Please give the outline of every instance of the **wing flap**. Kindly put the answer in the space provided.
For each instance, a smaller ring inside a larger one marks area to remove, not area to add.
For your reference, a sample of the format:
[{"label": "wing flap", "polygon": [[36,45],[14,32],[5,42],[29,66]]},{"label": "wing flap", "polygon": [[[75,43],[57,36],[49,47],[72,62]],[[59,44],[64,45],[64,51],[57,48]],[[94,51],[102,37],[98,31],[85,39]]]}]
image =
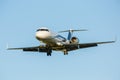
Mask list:
[{"label": "wing flap", "polygon": [[87,44],[79,44],[79,48],[85,48],[98,46],[98,44],[94,43],[89,43]]},{"label": "wing flap", "polygon": [[25,51],[38,52],[47,52],[47,50],[45,46],[44,45],[40,45],[40,46],[29,47],[17,48],[9,48],[6,50],[21,50]]},{"label": "wing flap", "polygon": [[79,44],[79,48],[83,48],[94,47],[98,46],[98,44],[105,44],[110,43],[114,43],[116,41],[107,41],[103,42],[99,42],[89,43],[85,43]]}]

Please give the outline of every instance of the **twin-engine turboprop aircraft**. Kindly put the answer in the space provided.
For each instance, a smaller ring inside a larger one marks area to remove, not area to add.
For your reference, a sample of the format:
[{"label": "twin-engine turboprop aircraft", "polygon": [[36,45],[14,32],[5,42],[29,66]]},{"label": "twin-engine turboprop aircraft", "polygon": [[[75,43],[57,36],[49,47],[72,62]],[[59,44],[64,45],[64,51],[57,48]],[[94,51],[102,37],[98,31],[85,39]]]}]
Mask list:
[{"label": "twin-engine turboprop aircraft", "polygon": [[79,39],[77,37],[73,37],[72,34],[73,32],[80,31],[87,31],[84,29],[79,30],[75,30],[69,29],[71,30],[60,31],[60,33],[67,32],[68,32],[68,36],[67,39],[62,36],[52,32],[47,28],[45,27],[43,27],[39,29],[36,31],[36,36],[37,40],[41,41],[42,42],[46,44],[44,45],[42,45],[31,47],[15,48],[8,48],[8,50],[21,50],[26,51],[39,52],[43,52],[47,53],[47,56],[51,56],[51,54],[53,50],[56,51],[60,51],[64,52],[64,55],[68,55],[69,50],[70,51],[79,49],[84,48],[93,47],[98,46],[98,44],[112,43],[116,41],[109,41],[101,42],[85,43],[79,43]]}]

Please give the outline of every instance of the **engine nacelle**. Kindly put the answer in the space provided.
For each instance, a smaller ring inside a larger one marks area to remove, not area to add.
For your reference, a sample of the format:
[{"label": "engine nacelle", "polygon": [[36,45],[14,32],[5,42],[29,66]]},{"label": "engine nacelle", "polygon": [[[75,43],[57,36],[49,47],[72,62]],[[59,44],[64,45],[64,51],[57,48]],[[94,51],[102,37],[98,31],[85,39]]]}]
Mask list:
[{"label": "engine nacelle", "polygon": [[70,41],[70,43],[79,43],[79,39],[76,37],[72,37]]}]

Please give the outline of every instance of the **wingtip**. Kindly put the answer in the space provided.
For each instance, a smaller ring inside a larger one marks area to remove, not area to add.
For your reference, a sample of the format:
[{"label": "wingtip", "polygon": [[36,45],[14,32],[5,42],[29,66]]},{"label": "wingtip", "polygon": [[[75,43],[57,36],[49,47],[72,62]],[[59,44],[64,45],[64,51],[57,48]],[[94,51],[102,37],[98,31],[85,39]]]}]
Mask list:
[{"label": "wingtip", "polygon": [[6,44],[6,50],[12,50],[12,49],[11,47],[10,49],[8,44]]},{"label": "wingtip", "polygon": [[115,43],[117,40],[117,35],[115,38]]},{"label": "wingtip", "polygon": [[7,42],[6,46],[6,50],[9,50],[9,47]]},{"label": "wingtip", "polygon": [[117,37],[114,37],[116,38],[112,41],[111,42],[111,43],[115,43],[117,41]]}]

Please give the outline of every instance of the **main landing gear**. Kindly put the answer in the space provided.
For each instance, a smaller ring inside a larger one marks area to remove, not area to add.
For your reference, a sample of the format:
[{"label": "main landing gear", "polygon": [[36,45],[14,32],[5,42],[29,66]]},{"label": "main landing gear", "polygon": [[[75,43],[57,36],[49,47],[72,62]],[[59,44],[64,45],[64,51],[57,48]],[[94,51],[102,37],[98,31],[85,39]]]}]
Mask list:
[{"label": "main landing gear", "polygon": [[68,55],[68,51],[66,50],[64,50],[64,55]]},{"label": "main landing gear", "polygon": [[53,49],[48,49],[47,52],[47,56],[51,56],[52,50]]},{"label": "main landing gear", "polygon": [[52,49],[49,45],[45,46],[47,47],[47,56],[51,56],[52,50]]}]

